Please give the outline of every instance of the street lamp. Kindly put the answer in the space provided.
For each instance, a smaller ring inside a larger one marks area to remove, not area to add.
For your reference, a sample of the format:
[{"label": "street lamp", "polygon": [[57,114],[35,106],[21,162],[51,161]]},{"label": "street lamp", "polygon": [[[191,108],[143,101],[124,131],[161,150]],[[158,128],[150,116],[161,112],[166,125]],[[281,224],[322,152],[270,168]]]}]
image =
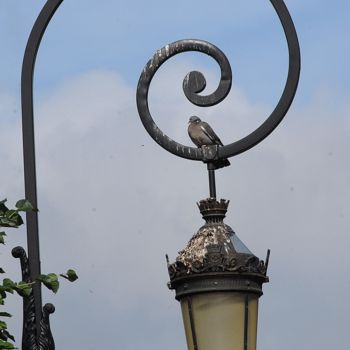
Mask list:
[{"label": "street lamp", "polygon": [[[258,314],[258,300],[262,294],[262,284],[268,282],[267,271],[270,251],[268,250],[265,262],[258,259],[241,241],[230,227],[223,222],[230,201],[216,199],[215,170],[227,165],[227,158],[231,157],[246,151],[260,142],[274,130],[285,116],[294,98],[298,83],[300,70],[300,52],[295,28],[287,8],[282,0],[270,0],[279,16],[286,35],[289,52],[289,71],[284,91],[275,109],[263,124],[250,134],[242,139],[225,146],[208,143],[198,148],[189,147],[178,143],[162,132],[153,119],[148,104],[148,92],[153,78],[160,66],[173,56],[188,51],[196,51],[210,56],[219,64],[221,71],[221,79],[217,88],[211,95],[199,95],[206,87],[205,75],[195,70],[186,75],[183,84],[184,94],[192,104],[202,107],[208,107],[218,104],[229,94],[232,83],[232,71],[228,60],[223,52],[213,44],[198,39],[176,41],[158,50],[146,65],[140,77],[137,90],[137,106],[142,123],[152,138],[164,149],[180,157],[203,162],[207,165],[209,180],[209,198],[199,201],[198,206],[205,223],[191,239],[187,245],[179,254],[174,263],[167,262],[170,279],[169,288],[175,290],[176,298],[180,303],[187,342],[188,350],[256,350]],[[205,126],[201,125],[202,131]]]},{"label": "street lamp", "polygon": [[[269,256],[269,250],[265,261],[261,261],[246,247],[229,226],[223,222],[230,201],[216,199],[215,170],[220,168],[226,159],[244,152],[258,144],[274,130],[285,116],[294,98],[299,79],[300,69],[300,54],[298,41],[293,22],[283,0],[270,0],[279,17],[285,32],[289,51],[289,69],[286,84],[279,102],[269,117],[254,131],[246,137],[225,146],[211,145],[199,148],[189,147],[178,143],[170,138],[158,128],[151,115],[148,103],[148,93],[151,82],[156,72],[163,63],[172,57],[183,52],[195,51],[209,55],[219,64],[221,71],[221,78],[217,89],[210,95],[199,95],[205,88],[206,82],[202,73],[195,71],[188,74],[184,79],[183,90],[189,101],[198,106],[205,107],[216,105],[229,94],[232,83],[232,71],[228,60],[222,51],[210,43],[200,40],[180,40],[159,49],[147,64],[141,75],[137,90],[137,106],[143,125],[154,140],[166,150],[182,158],[204,162],[207,166],[209,178],[209,197],[199,202],[198,206],[205,222],[172,264],[167,260],[170,279],[169,288],[175,290],[176,299],[180,302],[189,350],[252,350],[256,349],[258,310],[258,301],[262,293],[262,284],[268,282],[267,271]],[[63,0],[47,0],[34,25],[27,44],[22,70],[22,108],[25,187],[26,198],[37,208],[37,200],[33,112],[33,79],[36,57],[42,38],[51,19]],[[42,305],[40,284],[36,284],[30,296],[24,299],[24,306],[22,350],[55,350],[49,322],[49,315],[55,311],[52,304]],[[24,248],[16,248],[13,252],[14,256],[21,259],[23,281],[29,282],[35,280],[40,273],[38,218],[36,212],[29,212],[27,219],[28,259]]]},{"label": "street lamp", "polygon": [[168,264],[170,279],[169,288],[176,290],[176,299],[180,301],[188,346],[188,350],[235,349],[245,349],[252,350],[256,348],[258,310],[258,300],[262,293],[262,284],[268,281],[266,274],[268,263],[269,251],[265,262],[261,261],[246,247],[229,226],[223,222],[229,202],[224,200],[217,201],[214,197],[199,202],[198,206],[203,217],[206,222],[191,239],[185,249],[181,251],[174,264]]}]

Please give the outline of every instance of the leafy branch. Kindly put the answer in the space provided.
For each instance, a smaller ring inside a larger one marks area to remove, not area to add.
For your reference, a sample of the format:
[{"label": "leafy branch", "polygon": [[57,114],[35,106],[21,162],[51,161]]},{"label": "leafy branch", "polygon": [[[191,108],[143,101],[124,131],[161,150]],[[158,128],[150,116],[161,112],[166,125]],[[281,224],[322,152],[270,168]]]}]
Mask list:
[{"label": "leafy branch", "polygon": [[[36,283],[41,282],[50,290],[57,294],[60,285],[59,276],[73,283],[78,277],[75,271],[70,269],[64,274],[57,275],[56,273],[42,274],[36,278],[36,280],[29,282],[22,281],[18,282],[15,282],[8,278],[4,278],[0,286],[0,307],[5,305],[5,300],[8,294],[13,294],[15,293],[24,298],[26,298],[30,296],[32,292],[32,286]],[[15,205],[16,209],[9,209],[5,204],[7,200],[5,199],[0,201],[0,244],[5,244],[6,233],[1,230],[3,228],[17,228],[24,223],[20,213],[22,212],[37,211],[28,200],[23,199],[18,201]],[[14,336],[9,331],[5,319],[13,316],[10,313],[0,310],[0,350],[16,349],[14,344],[15,340]],[[1,266],[0,269],[0,274],[5,274],[5,272]]]}]

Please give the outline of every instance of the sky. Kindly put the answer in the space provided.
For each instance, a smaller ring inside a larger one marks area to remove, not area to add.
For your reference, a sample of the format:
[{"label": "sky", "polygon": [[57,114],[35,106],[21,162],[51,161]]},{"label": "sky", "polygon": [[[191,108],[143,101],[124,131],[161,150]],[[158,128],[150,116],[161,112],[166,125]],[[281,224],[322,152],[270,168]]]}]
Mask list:
[{"label": "sky", "polygon": [[[57,296],[44,290],[44,300],[57,306],[50,321],[57,349],[143,349],[186,349],[179,304],[167,287],[166,252],[172,261],[203,223],[195,203],[208,196],[206,167],[202,164],[178,158],[158,146],[145,131],[138,117],[135,99],[137,82],[144,65],[157,49],[181,38],[197,38],[212,42],[228,55],[233,71],[233,86],[230,94],[220,105],[203,109],[189,104],[182,91],[182,80],[190,70],[201,70],[207,78],[208,91],[215,89],[219,78],[219,69],[211,59],[196,53],[186,53],[167,62],[160,70],[151,86],[150,107],[155,120],[164,132],[179,142],[191,146],[187,133],[188,117],[195,113],[213,126],[224,143],[234,142],[252,131],[264,121],[274,108],[281,94],[287,74],[288,56],[282,28],[269,1],[241,0],[164,2],[160,1],[65,0],[48,27],[38,54],[34,85],[35,123],[42,271],[47,272],[63,272],[73,266],[81,278],[74,284],[63,283]],[[264,294],[260,300],[258,339],[258,350],[346,349],[350,347],[348,335],[350,242],[350,167],[348,159],[350,148],[350,84],[349,3],[344,0],[333,2],[287,0],[296,27],[301,45],[302,67],[299,89],[290,111],[273,134],[253,149],[232,159],[231,166],[217,172],[218,197],[231,200],[226,222],[255,254],[263,259],[270,247],[269,284],[264,285]],[[21,129],[20,80],[22,59],[29,32],[45,1],[1,0],[0,5],[0,196],[13,204],[24,195]],[[8,243],[0,252],[1,264],[13,279],[20,279],[19,263],[9,255],[15,245],[26,245],[25,228],[8,233]],[[7,304],[14,317],[10,324],[20,346],[21,306],[18,298],[12,297]]]}]

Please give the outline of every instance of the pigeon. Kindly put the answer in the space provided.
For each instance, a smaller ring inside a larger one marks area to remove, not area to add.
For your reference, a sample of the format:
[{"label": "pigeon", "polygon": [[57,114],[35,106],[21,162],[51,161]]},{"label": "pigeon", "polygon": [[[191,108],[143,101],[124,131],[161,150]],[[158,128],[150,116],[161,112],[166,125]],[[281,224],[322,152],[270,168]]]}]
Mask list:
[{"label": "pigeon", "polygon": [[[203,146],[208,146],[213,145],[224,146],[220,139],[208,123],[204,122],[200,118],[196,116],[192,116],[189,120],[188,132],[189,136],[195,145],[199,148]],[[215,161],[217,168],[231,165],[227,158],[222,160]]]}]

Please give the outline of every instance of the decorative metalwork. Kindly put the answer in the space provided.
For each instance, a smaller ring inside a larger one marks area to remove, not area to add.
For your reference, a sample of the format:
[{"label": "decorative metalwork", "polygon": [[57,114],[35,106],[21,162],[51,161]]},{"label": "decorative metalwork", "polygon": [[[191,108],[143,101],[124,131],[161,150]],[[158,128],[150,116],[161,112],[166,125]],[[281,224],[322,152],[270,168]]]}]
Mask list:
[{"label": "decorative metalwork", "polygon": [[140,116],[144,126],[152,138],[164,148],[170,152],[182,157],[194,160],[203,160],[202,150],[197,148],[184,146],[172,140],[160,130],[154,121],[149,110],[148,103],[148,94],[151,82],[155,74],[162,64],[172,57],[180,53],[191,51],[195,51],[204,53],[214,58],[219,65],[221,70],[221,79],[218,87],[212,94],[205,96],[197,95],[205,89],[206,85],[206,80],[202,73],[195,71],[188,73],[183,82],[183,89],[185,94],[189,101],[198,106],[206,107],[215,105],[220,102],[227,96],[230,91],[232,82],[232,71],[228,60],[222,51],[215,46],[205,41],[199,40],[181,40],[170,44],[158,50],[146,65],[140,77],[137,90],[137,105]]},{"label": "decorative metalwork", "polygon": [[[55,309],[52,304],[46,304],[43,309],[42,316],[39,323],[39,331],[37,331],[37,327],[35,307],[35,299],[33,289],[29,296],[23,296],[23,325],[22,346],[22,350],[54,350],[55,347],[50,327],[49,316]],[[31,277],[29,262],[25,250],[21,247],[17,247],[12,250],[12,256],[20,259],[22,274],[22,280],[27,283],[32,283],[33,281]]]},{"label": "decorative metalwork", "polygon": [[231,227],[227,225],[223,222],[229,201],[222,200],[219,202],[211,198],[199,202],[198,206],[206,222],[191,239],[184,250],[180,251],[175,263],[168,266],[169,274],[171,279],[201,273],[225,271],[230,272],[241,272],[257,273],[266,275],[265,263],[250,253],[238,251],[234,244],[234,232]]},{"label": "decorative metalwork", "polygon": [[187,276],[190,274],[194,274],[212,272],[237,272],[241,273],[246,272],[253,273],[266,274],[265,264],[253,255],[236,251],[233,240],[234,232],[230,226],[224,224],[223,219],[226,213],[229,201],[222,200],[219,202],[211,198],[200,202],[198,206],[202,215],[206,222],[191,239],[185,249],[181,251],[175,263],[169,266],[169,274],[171,278]]},{"label": "decorative metalwork", "polygon": [[170,277],[169,288],[176,289],[176,297],[179,298],[192,293],[199,292],[231,290],[248,291],[253,293],[262,294],[262,283],[268,282],[267,274],[268,258],[265,262],[260,260],[254,255],[238,241],[232,228],[223,222],[228,207],[229,201],[223,200],[218,201],[212,198],[208,198],[199,202],[198,206],[203,217],[206,222],[191,239],[184,250],[180,251],[174,263],[170,264],[167,256],[169,277]]},{"label": "decorative metalwork", "polygon": [[54,313],[55,309],[54,305],[50,303],[44,305],[43,312],[43,316],[40,323],[40,333],[38,341],[38,350],[55,350],[55,345],[53,337],[51,331],[49,317],[50,314]]},{"label": "decorative metalwork", "polygon": [[202,73],[194,71],[186,75],[183,85],[184,92],[189,101],[198,106],[206,107],[214,105],[222,101],[230,91],[232,80],[232,74],[230,64],[222,51],[212,44],[202,40],[181,40],[170,44],[158,50],[146,65],[140,77],[137,90],[137,106],[140,117],[144,126],[152,138],[161,146],[168,151],[176,155],[187,159],[207,162],[213,159],[223,160],[246,151],[256,145],[268,136],[279,124],[286,114],[294,98],[300,76],[300,50],[297,36],[294,25],[287,8],[282,0],[270,0],[279,17],[286,36],[289,53],[289,69],[286,84],[281,97],[277,105],[265,122],[249,135],[228,145],[217,147],[196,148],[183,145],[173,140],[160,130],[152,118],[148,104],[148,95],[151,82],[155,74],[162,64],[172,57],[182,52],[193,51],[204,53],[214,58],[221,68],[221,79],[218,87],[212,95],[203,96],[198,94],[205,89],[206,81]]},{"label": "decorative metalwork", "polygon": [[[189,262],[185,260],[185,258],[187,251],[182,251],[174,264],[170,265],[168,269],[170,277],[172,278],[188,276],[190,274],[198,274],[212,272],[231,272],[244,273],[244,272],[265,274],[266,272],[265,263],[256,257],[249,254],[239,254],[239,255],[232,250],[229,251],[229,254],[225,251],[224,244],[208,244],[206,247],[206,252],[203,258]],[[205,232],[206,229],[201,229],[195,236],[207,236],[209,232]],[[213,231],[212,227],[209,231]],[[188,249],[192,249],[189,246]]]}]

